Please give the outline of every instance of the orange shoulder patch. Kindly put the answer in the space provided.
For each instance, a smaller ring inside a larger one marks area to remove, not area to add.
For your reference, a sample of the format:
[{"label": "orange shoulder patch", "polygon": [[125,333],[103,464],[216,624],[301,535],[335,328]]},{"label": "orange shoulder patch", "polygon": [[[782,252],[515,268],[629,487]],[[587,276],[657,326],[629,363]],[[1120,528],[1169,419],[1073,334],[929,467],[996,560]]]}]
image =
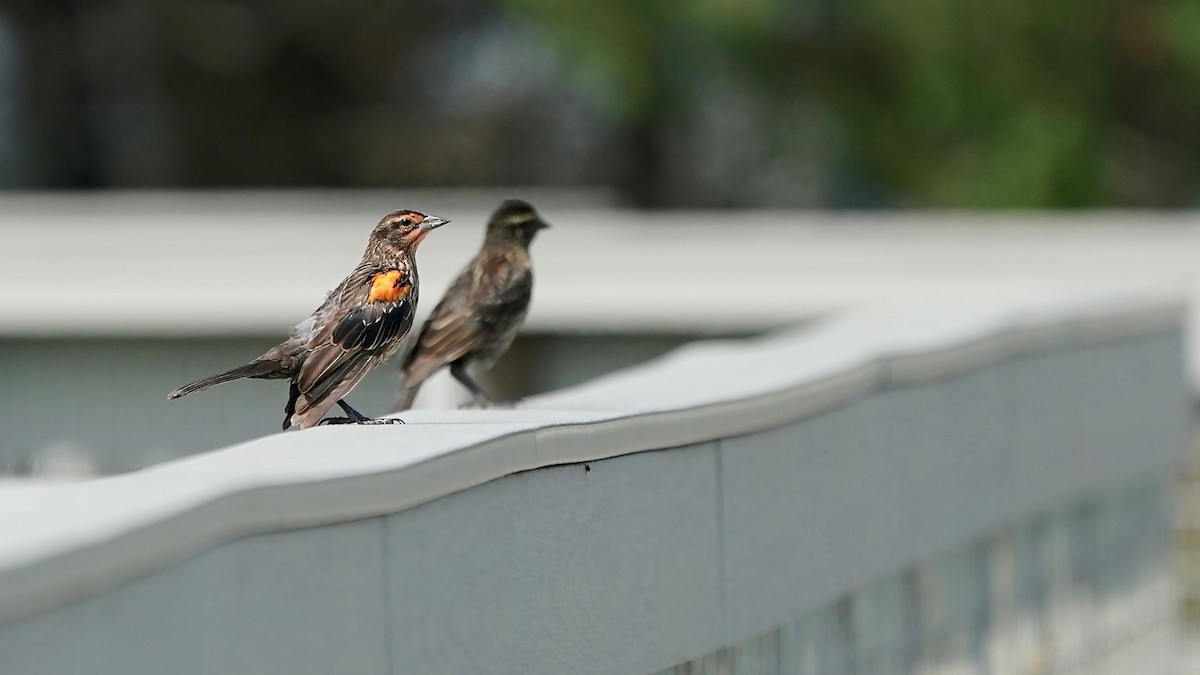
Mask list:
[{"label": "orange shoulder patch", "polygon": [[397,302],[407,297],[411,292],[411,286],[407,284],[404,274],[398,270],[391,270],[387,272],[377,274],[372,278],[368,301],[373,302]]}]

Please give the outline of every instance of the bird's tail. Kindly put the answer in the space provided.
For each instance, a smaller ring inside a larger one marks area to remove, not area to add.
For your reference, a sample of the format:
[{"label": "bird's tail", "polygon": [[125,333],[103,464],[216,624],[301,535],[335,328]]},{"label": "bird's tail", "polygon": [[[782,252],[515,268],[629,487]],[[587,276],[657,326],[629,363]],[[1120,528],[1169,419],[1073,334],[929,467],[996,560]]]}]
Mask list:
[{"label": "bird's tail", "polygon": [[168,399],[176,399],[189,394],[201,391],[215,385],[241,378],[259,378],[282,377],[286,375],[280,370],[280,364],[273,361],[256,360],[248,364],[214,375],[206,377],[186,385],[168,394]]}]

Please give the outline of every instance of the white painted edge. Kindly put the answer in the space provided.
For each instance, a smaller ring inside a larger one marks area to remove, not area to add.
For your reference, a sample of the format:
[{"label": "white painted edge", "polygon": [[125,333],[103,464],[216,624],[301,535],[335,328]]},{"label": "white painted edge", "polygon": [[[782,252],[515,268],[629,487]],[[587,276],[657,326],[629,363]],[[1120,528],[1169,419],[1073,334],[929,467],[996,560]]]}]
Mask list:
[{"label": "white painted edge", "polygon": [[478,411],[410,411],[404,427],[333,427],[279,434],[121,476],[74,484],[27,485],[14,490],[0,485],[0,624],[15,621],[115,587],[240,536],[342,522],[394,513],[516,472],[687,445],[766,430],[803,420],[884,388],[929,384],[1020,355],[1075,345],[1119,341],[1181,330],[1184,304],[1169,297],[1109,296],[1097,299],[945,312],[908,308],[845,315],[805,329],[754,340],[695,343],[648,364],[603,377],[588,384],[530,399],[519,409]]}]

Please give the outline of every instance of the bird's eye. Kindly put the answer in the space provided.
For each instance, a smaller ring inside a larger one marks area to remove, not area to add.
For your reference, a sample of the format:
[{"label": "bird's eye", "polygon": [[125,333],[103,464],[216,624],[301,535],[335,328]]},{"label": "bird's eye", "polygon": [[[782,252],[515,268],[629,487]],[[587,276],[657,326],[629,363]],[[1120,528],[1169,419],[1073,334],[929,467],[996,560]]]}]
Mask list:
[{"label": "bird's eye", "polygon": [[413,223],[410,218],[404,218],[401,220],[401,224],[405,227],[410,227],[414,224]]}]

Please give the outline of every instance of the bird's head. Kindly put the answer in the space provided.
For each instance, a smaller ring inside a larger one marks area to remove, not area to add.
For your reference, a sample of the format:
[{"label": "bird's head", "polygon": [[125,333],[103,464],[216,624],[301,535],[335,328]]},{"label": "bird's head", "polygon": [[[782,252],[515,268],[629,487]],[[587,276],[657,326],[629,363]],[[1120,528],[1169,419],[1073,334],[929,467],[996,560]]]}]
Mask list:
[{"label": "bird's head", "polygon": [[411,210],[399,210],[391,213],[383,217],[372,233],[371,237],[373,241],[386,244],[412,253],[430,231],[451,221]]},{"label": "bird's head", "polygon": [[527,248],[539,230],[547,228],[549,224],[542,220],[533,207],[525,201],[512,199],[504,202],[494,211],[489,221],[487,231],[487,244],[517,244]]}]

